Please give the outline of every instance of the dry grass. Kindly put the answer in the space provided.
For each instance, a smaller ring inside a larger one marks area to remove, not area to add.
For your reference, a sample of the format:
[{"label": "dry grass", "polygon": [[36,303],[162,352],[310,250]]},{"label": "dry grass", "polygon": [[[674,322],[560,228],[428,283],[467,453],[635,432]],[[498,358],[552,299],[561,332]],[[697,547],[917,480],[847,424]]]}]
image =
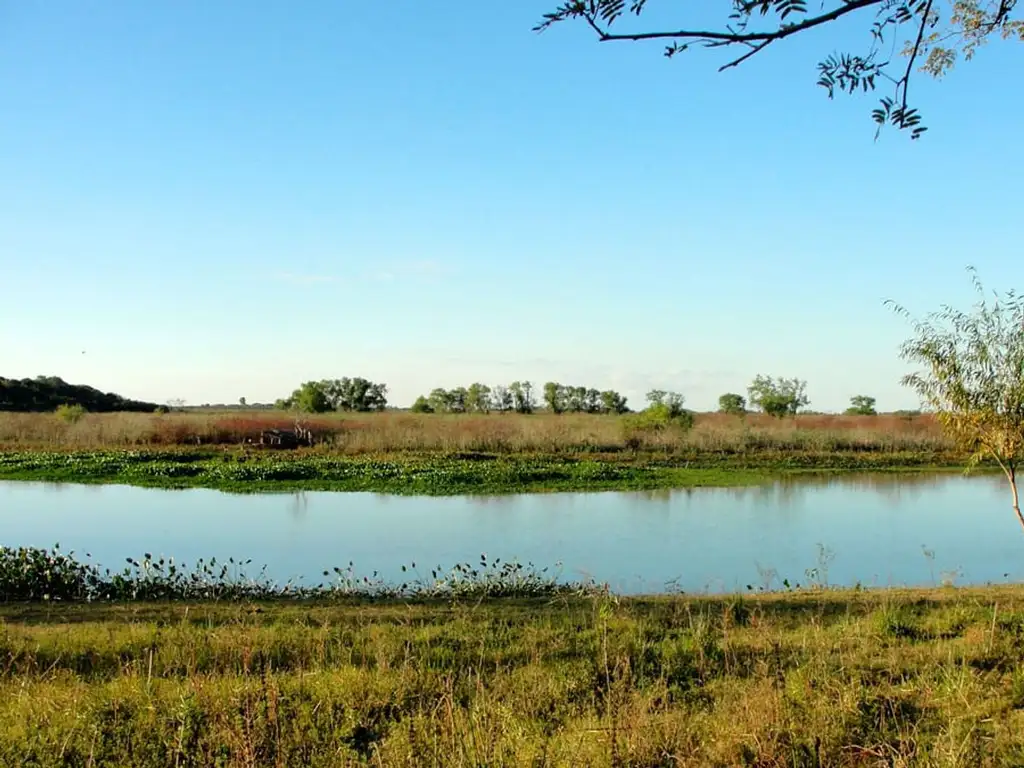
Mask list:
[{"label": "dry grass", "polygon": [[[766,451],[838,452],[846,451],[917,452],[944,452],[952,449],[932,417],[810,415],[780,420],[755,413],[742,418],[720,414],[698,414],[693,429],[685,433],[672,429],[637,432],[621,417],[590,415],[421,415],[405,413],[319,415],[302,419],[326,449],[350,455],[431,452],[543,453],[547,454],[620,452],[629,448],[654,451],[740,453]],[[73,424],[49,414],[0,413],[0,447],[8,449],[86,449],[212,445],[237,445],[269,428],[293,429],[294,417],[278,412],[235,411],[199,414],[89,414]]]},{"label": "dry grass", "polygon": [[1024,762],[1024,596],[1018,587],[940,592],[778,595],[748,597],[572,600],[443,605],[321,606],[134,605],[129,607],[63,606],[0,608],[0,764],[43,766],[233,767],[278,766],[592,766],[652,768],[674,766],[842,767],[867,766],[1011,766]]}]

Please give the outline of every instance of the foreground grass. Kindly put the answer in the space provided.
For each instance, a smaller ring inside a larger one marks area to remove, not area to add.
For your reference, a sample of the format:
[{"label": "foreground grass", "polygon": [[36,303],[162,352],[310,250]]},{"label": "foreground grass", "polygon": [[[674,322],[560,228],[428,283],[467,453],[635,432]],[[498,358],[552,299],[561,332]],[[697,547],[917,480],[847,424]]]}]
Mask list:
[{"label": "foreground grass", "polygon": [[0,764],[35,766],[591,766],[942,766],[1021,765],[1024,754],[1024,589],[1009,587],[939,591],[827,592],[720,598],[617,599],[609,596],[460,603],[26,605],[0,605]]},{"label": "foreground grass", "polygon": [[500,455],[486,454],[362,456],[352,457],[319,451],[281,452],[215,449],[209,450],[126,451],[0,452],[0,480],[127,484],[146,487],[185,488],[196,487],[235,491],[331,490],[430,495],[526,493],[552,491],[648,490],[710,486],[724,487],[760,484],[783,475],[848,471],[930,470],[954,468],[958,457],[948,454],[901,452],[853,452],[849,453],[763,452],[745,455],[698,453],[677,456],[653,454],[635,456],[611,454],[578,457],[561,455]]}]

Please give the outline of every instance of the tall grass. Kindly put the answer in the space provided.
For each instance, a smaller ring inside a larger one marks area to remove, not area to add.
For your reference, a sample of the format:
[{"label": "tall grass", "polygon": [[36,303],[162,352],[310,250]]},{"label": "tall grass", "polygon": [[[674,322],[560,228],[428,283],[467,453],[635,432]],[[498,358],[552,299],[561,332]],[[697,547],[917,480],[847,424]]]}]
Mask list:
[{"label": "tall grass", "polygon": [[580,766],[656,768],[673,766],[844,767],[865,766],[1012,766],[1024,760],[1024,593],[1018,588],[918,592],[836,593],[710,598],[617,599],[608,595],[520,601],[332,606],[311,604],[0,606],[0,765],[81,768],[102,766],[255,768],[259,766],[442,766],[449,768],[520,766]]},{"label": "tall grass", "polygon": [[[302,419],[304,425],[312,430],[321,449],[350,455],[425,452],[543,453],[547,454],[616,453],[633,450],[679,454],[690,452],[742,453],[759,452],[947,452],[953,449],[933,418],[926,416],[802,416],[781,420],[754,413],[743,418],[719,414],[698,414],[692,429],[637,430],[621,417],[590,415],[450,415],[386,413],[382,414],[314,416]],[[49,414],[0,413],[0,447],[11,449],[83,449],[236,445],[258,438],[264,430],[294,428],[294,417],[280,413],[238,411],[210,414],[87,414],[72,423]]]}]

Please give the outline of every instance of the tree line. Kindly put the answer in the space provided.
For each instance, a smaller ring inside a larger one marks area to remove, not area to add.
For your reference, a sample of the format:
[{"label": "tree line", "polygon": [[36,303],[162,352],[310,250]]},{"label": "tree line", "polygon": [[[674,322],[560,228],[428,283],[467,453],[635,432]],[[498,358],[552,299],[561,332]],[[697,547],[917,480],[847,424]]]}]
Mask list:
[{"label": "tree line", "polygon": [[33,379],[12,379],[0,377],[0,411],[31,412],[51,412],[62,406],[77,406],[92,412],[154,412],[162,408],[156,404],[128,399],[113,393],[105,393],[90,386],[69,384],[59,377],[49,376],[39,376]]},{"label": "tree line", "polygon": [[[617,391],[548,381],[539,389],[531,382],[518,380],[506,385],[492,386],[478,382],[449,389],[439,387],[416,399],[409,410],[415,413],[464,414],[510,413],[531,414],[541,409],[551,413],[621,414],[632,413],[626,398]],[[364,412],[383,411],[388,407],[387,386],[361,377],[306,381],[287,398],[277,400],[274,407],[312,413],[336,411]],[[809,405],[805,382],[801,379],[758,375],[748,387],[746,397],[737,393],[725,393],[719,399],[719,412],[740,415],[748,413],[748,406],[774,417],[793,416]],[[654,388],[646,394],[646,411],[656,408],[663,409],[668,418],[677,418],[685,411],[683,395]],[[875,397],[855,395],[845,413],[849,415],[876,415]]]},{"label": "tree line", "polygon": [[386,410],[387,404],[387,385],[373,382],[361,377],[344,377],[339,379],[328,379],[304,382],[288,397],[275,401],[275,407],[279,409],[292,409],[309,413],[322,413],[333,411],[366,412]]},{"label": "tree line", "polygon": [[598,390],[592,387],[563,385],[557,382],[546,382],[539,394],[531,381],[515,381],[508,385],[498,385],[493,387],[477,382],[467,387],[457,387],[452,389],[436,388],[426,396],[420,395],[412,406],[411,411],[421,413],[487,413],[492,412],[529,414],[541,407],[554,413],[570,413],[621,414],[628,411],[626,398],[614,390]]}]

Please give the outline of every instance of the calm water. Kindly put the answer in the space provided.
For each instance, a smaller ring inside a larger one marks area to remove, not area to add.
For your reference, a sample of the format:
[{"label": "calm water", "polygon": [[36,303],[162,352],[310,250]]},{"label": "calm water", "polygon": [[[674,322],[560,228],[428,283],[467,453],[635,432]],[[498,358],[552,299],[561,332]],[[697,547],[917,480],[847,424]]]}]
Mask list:
[{"label": "calm water", "polygon": [[0,544],[49,547],[58,541],[64,551],[90,552],[100,564],[120,569],[127,555],[162,554],[191,564],[199,557],[250,557],[280,582],[295,577],[318,583],[323,569],[353,561],[360,575],[375,571],[400,581],[400,566],[415,561],[420,568],[477,560],[480,554],[549,566],[561,560],[563,578],[591,576],[622,592],[653,592],[675,587],[690,591],[732,591],[764,583],[773,569],[779,579],[806,582],[805,569],[818,566],[820,543],[835,553],[827,569],[830,584],[929,584],[951,579],[957,583],[1024,581],[1024,537],[1012,513],[1006,482],[998,477],[934,477],[866,476],[779,483],[756,488],[682,490],[669,492],[573,494],[439,498],[327,493],[232,495],[206,490],[168,491],[109,486],[21,483],[0,483]]}]

